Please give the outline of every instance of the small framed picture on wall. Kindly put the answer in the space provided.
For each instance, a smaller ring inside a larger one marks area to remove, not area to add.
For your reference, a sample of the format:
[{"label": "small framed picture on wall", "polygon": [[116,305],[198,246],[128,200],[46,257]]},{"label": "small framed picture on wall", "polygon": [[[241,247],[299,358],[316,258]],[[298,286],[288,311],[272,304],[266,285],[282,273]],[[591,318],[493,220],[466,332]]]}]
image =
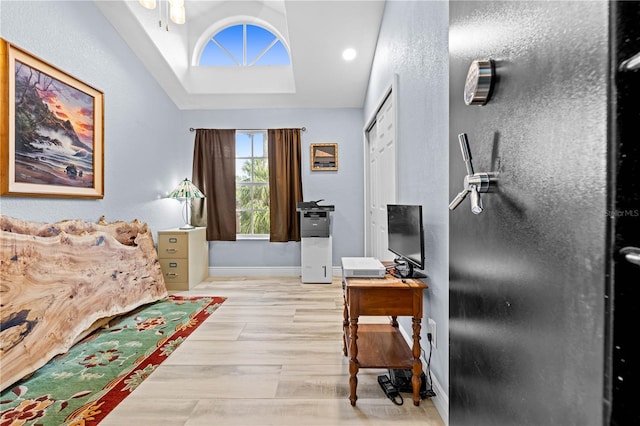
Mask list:
[{"label": "small framed picture on wall", "polygon": [[311,171],[333,171],[338,170],[338,143],[313,143],[311,146]]}]

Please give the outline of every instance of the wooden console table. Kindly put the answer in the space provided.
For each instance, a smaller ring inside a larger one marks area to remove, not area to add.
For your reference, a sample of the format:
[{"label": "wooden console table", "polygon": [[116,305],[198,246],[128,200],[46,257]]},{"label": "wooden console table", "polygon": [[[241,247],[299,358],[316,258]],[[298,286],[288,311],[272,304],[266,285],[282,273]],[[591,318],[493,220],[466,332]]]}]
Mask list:
[{"label": "wooden console table", "polygon": [[[413,404],[419,407],[420,375],[422,371],[420,339],[421,321],[423,313],[422,308],[423,290],[429,287],[419,279],[400,279],[386,274],[385,278],[343,278],[344,312],[343,331],[343,347],[344,355],[349,357],[350,387],[350,399],[352,407],[356,405],[357,374],[360,368],[412,369]],[[410,349],[398,328],[397,316],[412,316],[413,344]],[[391,324],[358,324],[358,316],[391,316]]]}]

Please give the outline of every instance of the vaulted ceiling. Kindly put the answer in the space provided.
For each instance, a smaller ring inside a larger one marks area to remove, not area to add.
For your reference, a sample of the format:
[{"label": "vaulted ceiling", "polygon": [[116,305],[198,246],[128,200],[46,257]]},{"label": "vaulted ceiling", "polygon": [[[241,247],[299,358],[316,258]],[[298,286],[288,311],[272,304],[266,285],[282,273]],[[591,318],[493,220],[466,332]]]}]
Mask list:
[{"label": "vaulted ceiling", "polygon": [[[180,109],[321,108],[362,107],[365,95],[385,2],[378,0],[284,0],[262,1],[234,0],[185,0],[186,22],[181,25],[174,24],[166,17],[167,0],[157,0],[156,10],[145,9],[137,0],[94,0],[97,6],[144,64],[152,75]],[[291,66],[236,67],[197,67],[198,53],[214,32],[239,21],[252,22],[266,26],[281,37],[290,50]],[[345,61],[341,55],[346,48],[354,48],[358,54],[352,61]]]}]

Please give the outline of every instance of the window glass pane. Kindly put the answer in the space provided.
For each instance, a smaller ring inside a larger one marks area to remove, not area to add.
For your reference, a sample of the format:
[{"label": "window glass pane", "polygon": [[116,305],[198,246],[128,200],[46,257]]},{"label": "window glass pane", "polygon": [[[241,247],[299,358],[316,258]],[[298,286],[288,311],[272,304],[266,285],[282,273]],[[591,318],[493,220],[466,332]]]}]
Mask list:
[{"label": "window glass pane", "polygon": [[245,183],[247,182],[251,182],[252,175],[251,160],[249,159],[236,159],[236,182],[241,182]]},{"label": "window glass pane", "polygon": [[252,153],[251,148],[251,137],[249,134],[236,132],[236,157],[251,157]]},{"label": "window glass pane", "polygon": [[237,209],[241,211],[248,210],[252,209],[253,205],[252,200],[252,187],[249,185],[236,185],[236,201]]},{"label": "window glass pane", "polygon": [[204,66],[229,66],[238,65],[213,42],[209,41],[205,47],[203,51],[201,56],[199,65]]},{"label": "window glass pane", "polygon": [[266,135],[261,132],[257,133],[254,133],[253,138],[253,152],[254,157],[266,157]]},{"label": "window glass pane", "polygon": [[275,45],[270,48],[254,65],[261,66],[265,66],[286,65],[290,65],[290,59],[285,47],[280,40]]},{"label": "window glass pane", "polygon": [[262,185],[257,185],[253,187],[253,209],[267,209],[269,205],[269,190],[268,186]]},{"label": "window glass pane", "polygon": [[261,27],[253,25],[247,25],[247,63],[252,63],[255,59],[276,37],[273,33]]},{"label": "window glass pane", "polygon": [[213,38],[222,46],[241,64],[243,63],[243,25],[234,25],[236,26],[229,27],[217,33]]},{"label": "window glass pane", "polygon": [[238,222],[239,220],[238,229],[238,234],[252,234],[251,217],[251,211],[241,211],[238,216]]},{"label": "window glass pane", "polygon": [[269,173],[267,164],[267,160],[263,159],[253,159],[253,182],[259,182],[268,183],[269,179]]},{"label": "window glass pane", "polygon": [[253,234],[270,234],[270,225],[269,210],[255,210],[253,219],[254,223],[254,227]]}]

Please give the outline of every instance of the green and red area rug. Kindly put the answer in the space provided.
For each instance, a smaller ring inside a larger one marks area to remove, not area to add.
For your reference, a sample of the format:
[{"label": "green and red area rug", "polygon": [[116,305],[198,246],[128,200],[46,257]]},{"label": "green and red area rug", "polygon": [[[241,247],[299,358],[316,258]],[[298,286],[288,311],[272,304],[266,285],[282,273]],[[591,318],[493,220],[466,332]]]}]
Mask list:
[{"label": "green and red area rug", "polygon": [[95,332],[74,346],[66,353],[55,358],[27,378],[4,390],[0,395],[0,426],[23,426],[96,425],[141,383],[146,378],[199,326],[224,302],[225,298],[215,297],[184,297],[172,295],[165,299],[137,309],[112,321],[110,327]]}]

